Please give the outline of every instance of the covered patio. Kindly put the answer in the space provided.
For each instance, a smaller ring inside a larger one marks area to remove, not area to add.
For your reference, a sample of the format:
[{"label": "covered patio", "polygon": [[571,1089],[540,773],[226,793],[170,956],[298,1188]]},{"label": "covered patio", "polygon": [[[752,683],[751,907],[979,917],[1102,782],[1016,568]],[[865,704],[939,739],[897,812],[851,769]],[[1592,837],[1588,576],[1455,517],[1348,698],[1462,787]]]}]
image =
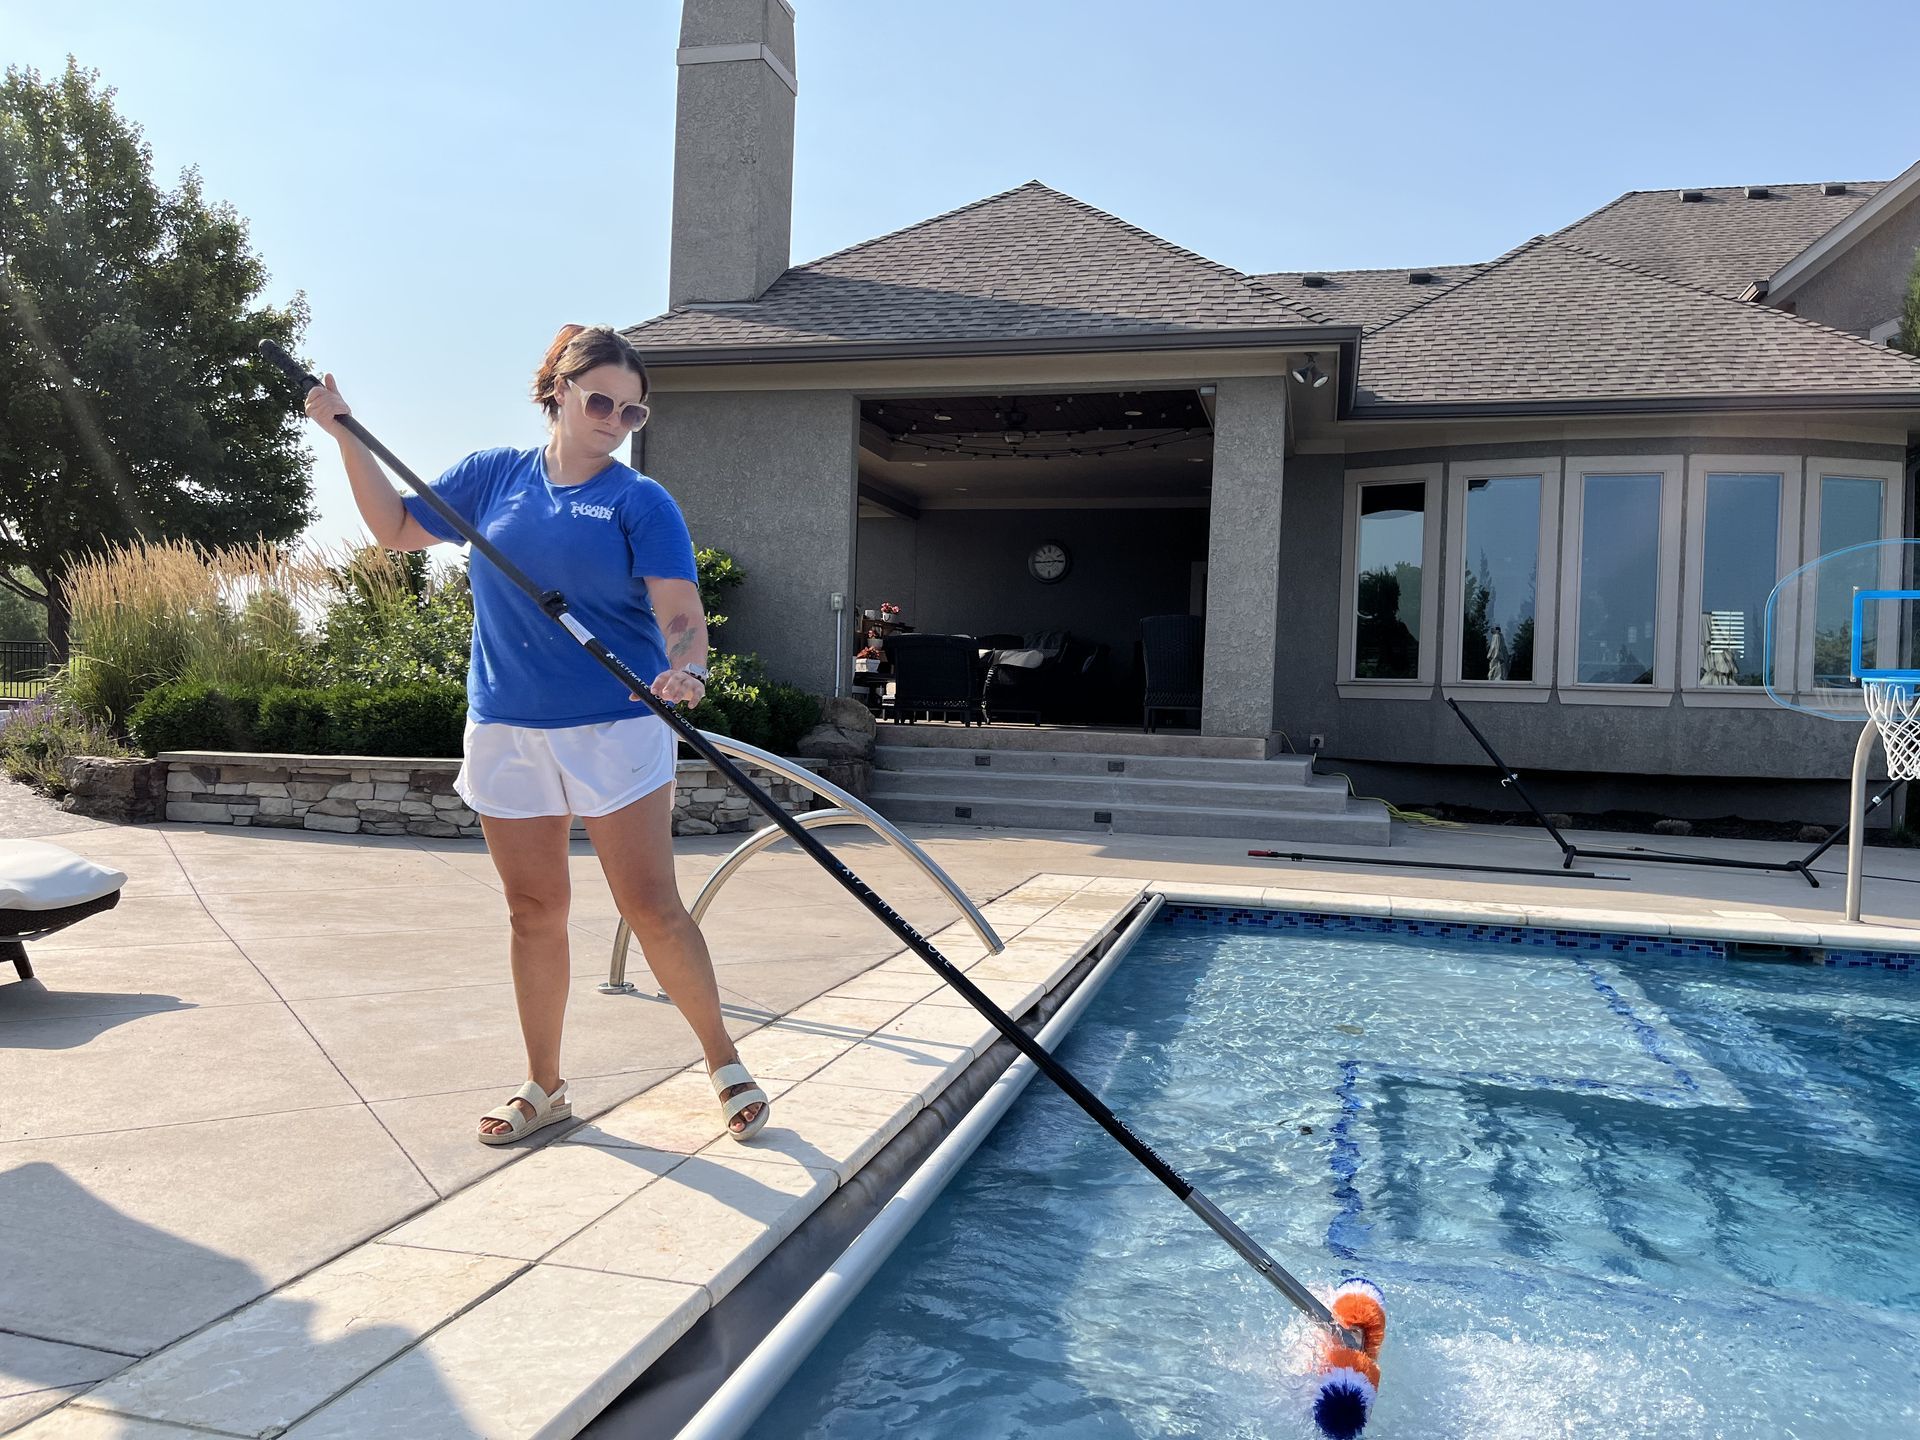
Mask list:
[{"label": "covered patio", "polygon": [[[943,712],[912,709],[922,699],[951,702],[967,687],[973,719],[1140,728],[1148,662],[1198,703],[1201,657],[1148,650],[1148,617],[1201,618],[1205,613],[1215,385],[1139,389],[1031,390],[987,394],[874,396],[861,399],[857,529],[851,651],[884,650],[874,679],[854,678],[902,718]],[[939,651],[930,636],[962,637],[946,649],[972,662],[923,676],[920,656]],[[1198,729],[1198,709],[1163,717]]]}]

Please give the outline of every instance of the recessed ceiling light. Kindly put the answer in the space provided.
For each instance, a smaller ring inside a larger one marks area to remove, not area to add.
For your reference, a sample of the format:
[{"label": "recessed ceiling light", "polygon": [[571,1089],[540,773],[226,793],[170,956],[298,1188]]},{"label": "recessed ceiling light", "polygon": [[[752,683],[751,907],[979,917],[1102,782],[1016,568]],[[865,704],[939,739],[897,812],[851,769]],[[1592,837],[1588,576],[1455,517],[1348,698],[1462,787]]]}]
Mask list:
[{"label": "recessed ceiling light", "polygon": [[955,489],[958,492],[966,492],[970,487],[956,486]]},{"label": "recessed ceiling light", "polygon": [[1189,463],[1206,463],[1205,457],[1189,457]]},{"label": "recessed ceiling light", "polygon": [[1129,409],[1123,412],[1126,416],[1133,417],[1138,417],[1143,415],[1143,411],[1136,409]]},{"label": "recessed ceiling light", "polygon": [[918,461],[914,462],[910,462],[915,468],[925,468],[928,462],[923,462]]},{"label": "recessed ceiling light", "polygon": [[953,418],[950,414],[944,413],[936,413],[933,418],[940,421],[948,421]]}]

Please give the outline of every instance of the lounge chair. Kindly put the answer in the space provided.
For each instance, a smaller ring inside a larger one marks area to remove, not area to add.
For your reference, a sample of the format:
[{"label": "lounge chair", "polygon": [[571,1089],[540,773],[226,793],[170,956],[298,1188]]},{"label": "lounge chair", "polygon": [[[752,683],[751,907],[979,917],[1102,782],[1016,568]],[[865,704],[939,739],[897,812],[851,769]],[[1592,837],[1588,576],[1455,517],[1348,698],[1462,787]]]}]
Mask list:
[{"label": "lounge chair", "polygon": [[1037,724],[1082,720],[1093,701],[1092,693],[1107,647],[1075,637],[1066,631],[1030,632],[1024,636],[982,636],[982,645],[989,646],[982,704],[987,718],[994,722],[1020,717]]},{"label": "lounge chair", "polygon": [[24,947],[28,941],[41,939],[86,917],[116,906],[127,877],[123,872],[95,863],[53,844],[30,840],[0,840],[0,964],[12,961],[21,980],[32,979],[34,972]]}]

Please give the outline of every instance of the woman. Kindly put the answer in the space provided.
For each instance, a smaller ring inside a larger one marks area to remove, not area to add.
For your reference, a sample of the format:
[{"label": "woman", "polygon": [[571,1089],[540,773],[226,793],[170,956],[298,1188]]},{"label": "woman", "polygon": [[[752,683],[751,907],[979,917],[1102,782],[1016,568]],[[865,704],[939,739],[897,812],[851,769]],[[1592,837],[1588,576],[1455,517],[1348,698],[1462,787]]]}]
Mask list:
[{"label": "woman", "polygon": [[[475,613],[463,765],[454,788],[477,814],[506,895],[511,917],[511,965],[530,1078],[507,1103],[483,1116],[477,1138],[489,1146],[510,1143],[572,1115],[559,1055],[568,987],[569,828],[573,814],[581,817],[619,909],[640,942],[650,969],[699,1038],[729,1132],[743,1142],[765,1125],[769,1101],[742,1065],[724,1025],[710,953],[679,898],[670,843],[677,739],[652,712],[633,713],[637,699],[477,552],[469,561]],[[574,613],[666,701],[696,706],[704,696],[708,645],[691,541],[678,508],[662,486],[610,457],[647,419],[648,378],[638,352],[611,328],[568,326],[560,330],[535,376],[531,396],[549,417],[550,437],[544,448],[478,451],[449,469],[432,488],[535,580],[563,587]],[[396,493],[368,449],[339,423],[350,412],[330,374],[306,396],[306,414],[338,441],[360,513],[379,545],[408,552],[461,538],[420,498]]]}]

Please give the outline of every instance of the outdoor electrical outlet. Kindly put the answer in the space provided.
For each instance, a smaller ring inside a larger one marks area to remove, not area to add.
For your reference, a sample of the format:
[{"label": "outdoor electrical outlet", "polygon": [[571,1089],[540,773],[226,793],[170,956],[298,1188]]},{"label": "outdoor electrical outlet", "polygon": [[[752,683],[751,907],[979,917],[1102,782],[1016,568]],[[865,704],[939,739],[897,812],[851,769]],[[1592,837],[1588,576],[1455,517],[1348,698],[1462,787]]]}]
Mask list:
[{"label": "outdoor electrical outlet", "polygon": [[845,595],[837,592],[830,595],[830,611],[839,612],[845,610]]},{"label": "outdoor electrical outlet", "polygon": [[1310,734],[1309,747],[1312,752],[1319,752],[1325,748],[1325,735],[1320,733]]}]

